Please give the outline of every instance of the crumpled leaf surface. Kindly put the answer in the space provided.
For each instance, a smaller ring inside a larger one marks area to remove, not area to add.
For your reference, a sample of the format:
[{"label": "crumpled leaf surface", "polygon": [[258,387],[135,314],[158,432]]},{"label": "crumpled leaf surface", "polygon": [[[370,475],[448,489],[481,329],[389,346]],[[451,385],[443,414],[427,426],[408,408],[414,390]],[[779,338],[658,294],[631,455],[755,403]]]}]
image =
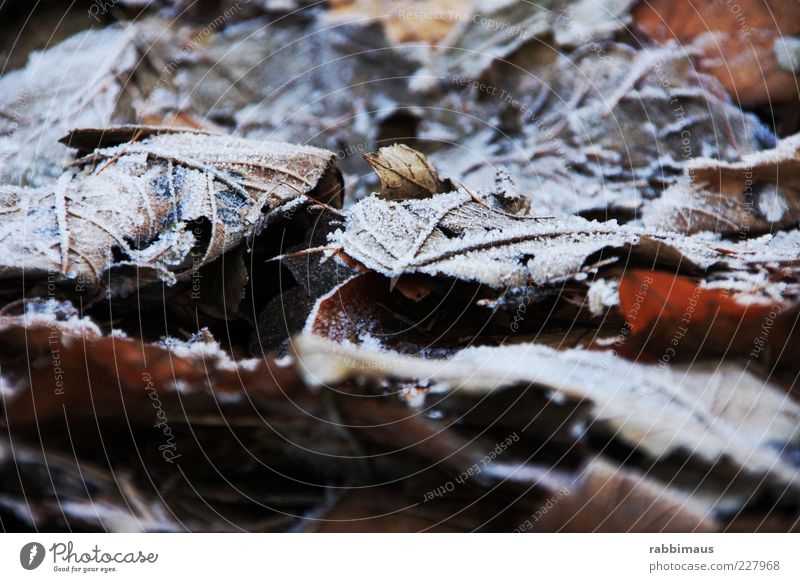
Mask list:
[{"label": "crumpled leaf surface", "polygon": [[[492,188],[498,167],[511,172],[534,214],[589,212],[606,209],[625,218],[683,176],[685,161],[701,156],[729,161],[774,144],[774,137],[752,114],[746,114],[729,102],[720,87],[696,76],[691,57],[672,45],[639,50],[607,40],[624,25],[631,2],[599,3],[589,0],[570,4],[566,9],[511,2],[491,14],[463,12],[463,26],[457,26],[440,50],[417,44],[392,44],[375,18],[354,16],[330,22],[328,13],[308,12],[277,27],[253,20],[203,37],[185,53],[164,51],[163,61],[179,65],[179,75],[167,67],[165,79],[136,109],[142,119],[162,119],[202,110],[204,119],[248,136],[305,143],[312,134],[312,144],[336,151],[345,172],[360,175],[359,155],[400,138],[430,157],[432,164],[477,190]],[[366,179],[351,186],[357,199],[371,192],[376,182]],[[425,7],[404,12],[403,22],[426,22]],[[562,53],[535,40],[554,36],[565,49]],[[482,35],[478,58],[471,34]],[[519,24],[528,18],[537,23],[531,30]],[[287,63],[309,63],[302,72]],[[460,62],[481,72],[460,70]],[[469,89],[472,83],[485,87],[480,92]],[[458,38],[473,47],[462,51]],[[315,98],[309,100],[307,87],[312,87]]]},{"label": "crumpled leaf surface", "polygon": [[474,399],[498,390],[520,390],[522,386],[532,385],[566,399],[592,403],[590,430],[604,426],[617,438],[655,458],[663,458],[680,452],[713,465],[731,463],[735,469],[758,479],[767,476],[778,487],[800,487],[800,475],[790,453],[798,446],[798,422],[800,407],[778,387],[760,379],[736,364],[697,363],[687,369],[678,365],[665,367],[632,363],[618,358],[611,352],[576,350],[557,351],[545,346],[526,344],[508,346],[467,348],[448,360],[423,359],[336,345],[312,336],[302,336],[295,343],[302,372],[311,384],[334,385],[357,374],[379,378],[415,379],[440,386],[431,394],[471,395]]},{"label": "crumpled leaf surface", "polygon": [[800,219],[800,133],[779,141],[774,149],[760,151],[743,156],[740,161],[727,162],[695,157],[686,166],[687,177],[666,190],[660,198],[645,206],[643,210],[643,221],[646,226],[690,233],[700,232],[745,233],[770,232],[797,224]]},{"label": "crumpled leaf surface", "polygon": [[452,184],[439,178],[438,174],[423,154],[403,144],[399,144],[383,148],[374,154],[365,154],[364,158],[372,167],[382,182],[380,196],[385,199],[394,200],[425,198],[441,192],[446,192],[452,190]]},{"label": "crumpled leaf surface", "polygon": [[320,195],[338,203],[339,183],[332,153],[315,148],[192,133],[171,132],[98,150],[76,162],[80,169],[65,172],[54,185],[37,189],[3,188],[1,195],[4,214],[0,244],[7,263],[0,267],[1,276],[43,277],[55,272],[57,279],[76,279],[93,288],[103,288],[110,268],[136,267],[138,280],[122,285],[121,292],[148,280],[161,280],[171,285],[177,278],[221,256],[264,228],[274,212],[289,210],[307,201],[303,195],[321,186]]},{"label": "crumpled leaf surface", "polygon": [[0,76],[0,111],[9,113],[8,117],[0,114],[0,184],[30,185],[36,187],[55,182],[71,159],[69,149],[57,141],[74,127],[101,127],[116,123],[136,121],[132,98],[147,91],[154,75],[144,66],[139,66],[141,56],[136,43],[146,41],[151,30],[143,25],[126,25],[83,32],[48,50],[32,54],[25,68]]}]

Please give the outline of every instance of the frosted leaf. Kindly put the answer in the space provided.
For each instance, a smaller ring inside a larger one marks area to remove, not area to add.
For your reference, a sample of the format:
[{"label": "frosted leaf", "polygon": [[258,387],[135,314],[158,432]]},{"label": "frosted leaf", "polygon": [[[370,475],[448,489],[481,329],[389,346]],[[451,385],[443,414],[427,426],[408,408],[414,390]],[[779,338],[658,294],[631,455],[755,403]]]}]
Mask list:
[{"label": "frosted leaf", "polygon": [[[334,234],[334,244],[341,244],[348,255],[367,266],[388,276],[414,272],[446,275],[480,282],[493,286],[520,285],[532,278],[540,283],[569,276],[585,256],[608,246],[619,246],[639,240],[635,232],[622,230],[615,224],[603,224],[574,217],[553,220],[517,219],[479,204],[469,194],[453,192],[428,199],[402,202],[387,201],[374,197],[367,198],[350,209],[344,230]],[[531,261],[521,259],[533,256]]]},{"label": "frosted leaf", "polygon": [[691,160],[687,165],[686,177],[682,181],[666,190],[660,199],[644,207],[643,221],[646,226],[690,233],[705,231],[749,234],[753,231],[766,232],[796,224],[800,218],[800,133],[779,141],[775,148],[745,155],[740,161],[730,162],[701,158]]},{"label": "frosted leaf", "polygon": [[782,486],[800,487],[800,473],[781,452],[797,446],[800,406],[780,388],[757,377],[735,363],[694,363],[689,366],[673,365],[668,367],[635,363],[620,359],[610,352],[598,352],[572,349],[559,351],[545,346],[529,344],[464,349],[449,360],[429,360],[338,345],[312,336],[303,336],[294,340],[300,367],[310,384],[335,385],[353,377],[393,378],[399,381],[418,379],[448,385],[451,398],[482,398],[495,391],[523,389],[527,386],[534,386],[572,401],[591,402],[591,415],[595,421],[607,426],[616,437],[656,458],[662,458],[680,452],[713,464],[730,462],[747,474],[768,477]]},{"label": "frosted leaf", "polygon": [[347,255],[369,268],[389,277],[412,273],[447,276],[497,287],[520,286],[530,282],[541,285],[582,278],[584,270],[595,268],[589,259],[606,250],[615,250],[617,255],[604,256],[602,264],[614,263],[618,257],[633,254],[652,263],[692,270],[724,269],[731,270],[749,270],[759,261],[753,253],[760,252],[776,261],[790,261],[797,252],[796,243],[770,244],[770,239],[730,242],[702,236],[689,236],[608,222],[591,221],[573,216],[551,219],[519,218],[485,207],[466,193],[452,192],[421,200],[387,201],[374,196],[364,199],[348,210],[344,229],[331,234],[331,244],[341,246]]},{"label": "frosted leaf", "polygon": [[[49,275],[57,279],[78,279],[92,288],[103,288],[111,268],[134,267],[136,276],[128,282],[134,287],[154,279],[170,283],[240,245],[248,237],[261,231],[278,210],[304,200],[303,192],[319,191],[318,195],[335,201],[341,186],[332,153],[317,148],[196,133],[170,132],[97,150],[75,162],[77,167],[63,174],[53,186],[34,189],[0,188],[0,207],[4,215],[0,228],[0,276],[33,278]],[[130,290],[123,282],[121,292]]]},{"label": "frosted leaf", "polygon": [[128,93],[140,90],[134,71],[139,59],[136,43],[145,31],[145,26],[129,25],[124,27],[113,26],[100,30],[90,30],[74,36],[48,50],[31,54],[26,68],[0,76],[0,111],[10,113],[9,117],[0,114],[0,183],[39,186],[55,181],[61,174],[70,157],[68,148],[57,142],[72,127],[101,127],[114,123],[136,121]]}]

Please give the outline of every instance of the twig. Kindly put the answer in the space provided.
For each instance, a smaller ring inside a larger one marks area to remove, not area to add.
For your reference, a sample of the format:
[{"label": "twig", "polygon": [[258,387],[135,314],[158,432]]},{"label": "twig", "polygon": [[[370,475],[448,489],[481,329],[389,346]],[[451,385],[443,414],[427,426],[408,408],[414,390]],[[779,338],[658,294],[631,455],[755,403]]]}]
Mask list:
[{"label": "twig", "polygon": [[[126,148],[124,147],[104,165],[101,168],[97,173],[98,175],[101,173],[126,153]],[[144,128],[140,128],[134,136],[128,143],[127,145],[131,145],[138,141],[143,134]]]},{"label": "twig", "polygon": [[297,192],[301,195],[306,197],[312,201],[316,204],[324,208],[335,215],[341,218],[344,218],[345,214],[326,203],[313,197],[309,194],[302,191],[288,182],[281,181],[280,183],[291,188]]},{"label": "twig", "polygon": [[307,255],[327,251],[334,251],[337,253],[342,251],[344,247],[313,247],[315,248],[306,249],[299,251],[291,253],[279,255],[266,260],[267,263],[275,261],[279,261],[287,258],[291,258],[299,256]]}]

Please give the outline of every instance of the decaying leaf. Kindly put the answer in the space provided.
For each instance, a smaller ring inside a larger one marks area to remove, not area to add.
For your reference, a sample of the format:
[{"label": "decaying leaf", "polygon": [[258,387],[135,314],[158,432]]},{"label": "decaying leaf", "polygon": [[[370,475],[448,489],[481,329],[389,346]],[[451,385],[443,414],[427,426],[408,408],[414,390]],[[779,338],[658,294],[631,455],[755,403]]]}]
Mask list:
[{"label": "decaying leaf", "polygon": [[742,357],[761,361],[771,366],[796,360],[798,309],[782,303],[742,303],[725,290],[703,288],[697,281],[667,273],[631,270],[623,275],[619,285],[620,307],[630,326],[631,333],[622,348],[628,357],[652,360],[689,361],[708,355],[731,358]]},{"label": "decaying leaf", "polygon": [[[590,402],[593,420],[586,430],[604,432],[657,459],[683,454],[720,468],[730,464],[734,473],[748,475],[758,484],[765,476],[779,489],[789,486],[795,490],[800,484],[800,474],[791,456],[798,444],[800,408],[781,388],[760,379],[734,363],[696,363],[690,367],[676,365],[666,366],[637,364],[616,358],[613,353],[578,350],[557,351],[541,345],[522,344],[499,347],[468,348],[458,353],[450,360],[427,360],[333,344],[312,336],[303,336],[295,340],[300,367],[308,382],[320,385],[336,385],[356,375],[378,379],[392,378],[438,386],[427,395],[434,401],[459,396],[478,399],[499,390],[516,390],[532,385],[554,394],[553,398]],[[435,411],[435,403],[424,406]],[[534,424],[537,415],[531,411]]]},{"label": "decaying leaf", "polygon": [[438,193],[447,192],[454,188],[448,180],[442,180],[423,154],[403,144],[398,144],[381,149],[375,154],[364,154],[364,157],[378,175],[381,181],[380,197],[390,200],[398,200],[426,198]]},{"label": "decaying leaf", "polygon": [[331,229],[341,224],[339,216],[327,211],[321,213],[311,226],[306,229],[308,240],[296,248],[291,248],[280,257],[279,287],[282,292],[268,303],[259,316],[259,323],[252,342],[252,352],[258,354],[277,353],[286,354],[290,338],[301,332],[317,300],[354,275],[358,271],[342,261],[328,260],[320,260],[318,253],[307,253],[308,249],[326,244],[326,238]]},{"label": "decaying leaf", "polygon": [[71,159],[69,149],[57,141],[74,127],[102,127],[115,123],[136,122],[132,99],[146,92],[155,77],[142,62],[137,43],[146,42],[150,31],[147,26],[130,24],[83,32],[48,50],[32,54],[25,68],[0,77],[0,129],[0,184],[30,185],[36,187],[55,182]]},{"label": "decaying leaf", "polygon": [[[67,303],[33,302],[22,315],[1,317],[2,387],[6,409],[2,426],[15,434],[14,456],[4,439],[0,437],[0,510],[33,527],[88,527],[114,531],[233,530],[242,527],[255,531],[284,527],[296,520],[304,529],[342,530],[341,505],[295,484],[293,489],[281,494],[272,472],[299,469],[307,481],[309,474],[331,475],[330,471],[349,464],[349,481],[358,477],[359,459],[346,459],[368,444],[382,451],[371,467],[385,478],[394,474],[401,459],[435,471],[425,479],[434,484],[445,475],[456,476],[482,458],[481,448],[408,411],[395,398],[368,401],[343,391],[330,401],[300,382],[293,364],[262,360],[232,361],[206,333],[186,342],[172,340],[146,345],[121,335],[103,336],[98,328]],[[385,523],[390,530],[426,529],[445,517],[446,507],[457,514],[471,506],[470,496],[425,505],[417,513],[421,520],[415,527],[399,514]],[[364,509],[381,505],[394,514],[407,506],[402,496],[387,504],[382,490],[362,489],[360,520],[378,518]],[[75,484],[69,473],[78,469],[57,449],[59,431],[68,431],[71,456],[80,455],[88,491]],[[453,519],[455,529],[479,529],[502,517],[488,507],[476,507],[466,523]],[[133,445],[141,451],[144,475],[124,472],[125,450]],[[551,482],[543,482],[523,501],[517,515],[530,514]],[[208,504],[230,511],[246,502],[250,512],[221,521],[203,507]],[[221,495],[212,478],[219,474],[228,488],[245,477],[251,480],[237,495]],[[48,445],[37,448],[18,444],[18,439],[46,430]],[[501,484],[514,471],[499,464],[485,475],[489,482]],[[492,530],[510,530],[519,520],[511,511]],[[513,484],[549,473],[545,467],[528,467],[529,476],[512,480]],[[191,482],[187,484],[172,481],[176,466]],[[260,522],[257,518],[283,513],[282,520]],[[110,459],[96,453],[98,437]],[[48,480],[48,467],[60,478]],[[422,516],[431,514],[440,516],[432,522]],[[52,496],[62,499],[63,507],[52,501]],[[519,504],[510,500],[507,511]],[[257,493],[267,483],[269,492]]]},{"label": "decaying leaf", "polygon": [[320,149],[272,142],[260,142],[220,136],[171,131],[97,150],[75,162],[79,169],[65,172],[54,185],[37,189],[2,189],[3,222],[0,243],[5,262],[0,268],[3,278],[54,276],[54,282],[70,280],[94,289],[108,287],[110,270],[132,269],[134,277],[115,282],[115,292],[126,292],[149,281],[160,280],[170,284],[225,254],[262,230],[278,213],[290,211],[307,202],[306,193],[339,204],[340,181],[332,153]]},{"label": "decaying leaf", "polygon": [[691,159],[687,165],[686,179],[668,188],[659,199],[644,207],[643,220],[646,226],[690,233],[705,231],[746,235],[759,232],[770,232],[797,224],[800,218],[800,133],[779,141],[775,148],[745,155],[739,162],[723,162],[702,158]]},{"label": "decaying leaf", "polygon": [[777,0],[745,0],[724,6],[712,0],[657,0],[639,4],[633,12],[636,26],[657,42],[675,39],[687,46],[699,50],[698,68],[715,76],[733,97],[744,105],[771,104],[796,100],[798,94],[796,80],[791,72],[780,69],[778,45],[779,39],[800,33],[800,8],[796,3]]}]

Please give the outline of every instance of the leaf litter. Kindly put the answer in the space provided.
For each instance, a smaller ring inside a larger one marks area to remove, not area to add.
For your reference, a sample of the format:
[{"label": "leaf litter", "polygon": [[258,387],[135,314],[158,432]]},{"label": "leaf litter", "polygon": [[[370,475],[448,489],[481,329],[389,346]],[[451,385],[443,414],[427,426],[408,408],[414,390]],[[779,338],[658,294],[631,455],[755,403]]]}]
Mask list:
[{"label": "leaf litter", "polygon": [[[0,394],[0,522],[7,531],[796,531],[800,441],[796,381],[800,286],[796,100],[785,90],[793,39],[754,12],[766,77],[754,78],[736,32],[723,18],[709,20],[723,47],[738,55],[726,74],[684,10],[628,2],[486,3],[434,0],[413,5],[354,1],[308,6],[303,2],[209,3],[203,7],[165,0],[145,6],[124,0],[108,23],[28,55],[24,68],[0,74]],[[670,38],[651,23],[662,12],[676,24]],[[111,22],[136,12],[136,23]]]}]

